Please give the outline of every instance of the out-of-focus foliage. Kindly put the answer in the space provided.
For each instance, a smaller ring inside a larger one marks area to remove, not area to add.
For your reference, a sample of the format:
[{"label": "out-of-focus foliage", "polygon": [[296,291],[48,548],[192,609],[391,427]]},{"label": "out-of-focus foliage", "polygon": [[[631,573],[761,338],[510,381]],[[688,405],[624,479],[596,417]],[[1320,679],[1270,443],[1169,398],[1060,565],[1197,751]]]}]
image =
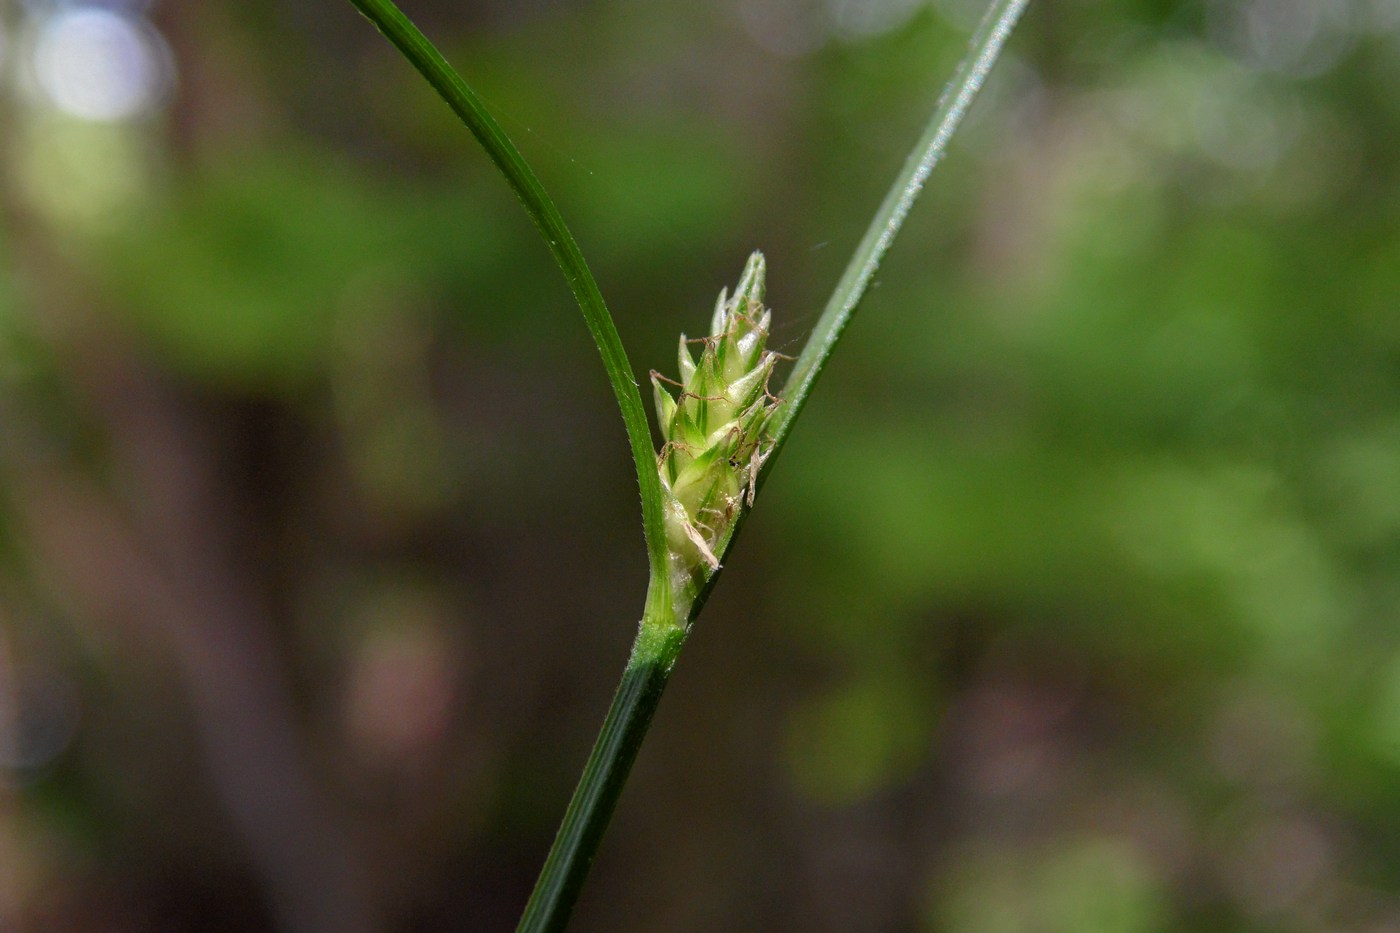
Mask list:
[{"label": "out-of-focus foliage", "polygon": [[[902,237],[768,485],[674,681],[575,919],[582,930],[1384,930],[1400,922],[1400,76],[1400,7],[1390,0],[1210,0],[1181,4],[1036,4]],[[537,236],[462,130],[347,4],[0,3],[0,928],[11,931],[508,929],[525,898],[622,663],[643,594],[645,562],[623,435],[582,326]],[[768,254],[774,349],[794,353],[954,63],[978,10],[964,2],[422,3],[407,7],[477,86],[540,170],[595,266],[639,372],[663,367],[750,249]]]}]

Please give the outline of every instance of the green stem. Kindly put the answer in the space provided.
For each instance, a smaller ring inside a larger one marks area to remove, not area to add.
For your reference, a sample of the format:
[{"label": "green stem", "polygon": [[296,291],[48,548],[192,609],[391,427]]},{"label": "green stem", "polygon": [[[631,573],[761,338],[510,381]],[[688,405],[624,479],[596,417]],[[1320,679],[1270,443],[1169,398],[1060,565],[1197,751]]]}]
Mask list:
[{"label": "green stem", "polygon": [[644,623],[601,730],[519,924],[517,933],[540,933],[564,929],[652,719],[686,635],[686,629],[660,622]]},{"label": "green stem", "polygon": [[596,282],[576,242],[550,197],[529,165],[474,92],[414,24],[389,0],[351,0],[355,7],[405,56],[468,128],[502,174],[545,239],[578,304],[602,359],[623,417],[638,478],[651,578],[647,599],[647,616],[662,617],[670,616],[670,592],[662,494],[650,432],[633,371],[613,321]]}]

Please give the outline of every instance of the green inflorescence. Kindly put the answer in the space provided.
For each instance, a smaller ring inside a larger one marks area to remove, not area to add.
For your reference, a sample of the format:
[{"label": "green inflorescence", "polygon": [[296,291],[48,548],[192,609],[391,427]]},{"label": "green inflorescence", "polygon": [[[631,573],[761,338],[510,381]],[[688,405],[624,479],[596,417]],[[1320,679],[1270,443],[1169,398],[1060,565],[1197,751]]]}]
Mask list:
[{"label": "green inflorescence", "polygon": [[[680,382],[651,373],[663,443],[657,464],[666,501],[665,520],[677,614],[682,616],[705,573],[719,566],[717,554],[742,508],[752,502],[757,475],[767,455],[768,426],[779,401],[767,387],[778,355],[766,349],[771,313],[763,307],[766,265],[761,252],[752,253],[732,296],[722,290],[716,304],[709,336],[697,339],[679,338]],[[665,383],[679,389],[674,398]],[[691,352],[698,345],[698,360]]]}]

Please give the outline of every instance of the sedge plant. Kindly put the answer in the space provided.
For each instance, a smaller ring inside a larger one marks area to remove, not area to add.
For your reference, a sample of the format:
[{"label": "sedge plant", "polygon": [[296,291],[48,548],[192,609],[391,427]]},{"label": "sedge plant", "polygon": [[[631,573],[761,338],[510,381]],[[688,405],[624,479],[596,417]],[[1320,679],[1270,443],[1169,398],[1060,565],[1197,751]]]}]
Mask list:
[{"label": "sedge plant", "polygon": [[468,128],[506,180],[540,232],[573,293],[597,347],[621,411],[636,470],[649,566],[649,581],[638,632],[619,685],[519,924],[521,933],[564,929],[681,649],[720,574],[734,538],[803,407],[934,166],[938,163],[1029,0],[993,0],[924,130],[889,189],[779,392],[771,384],[779,356],[765,347],[772,314],[763,304],[767,266],[761,252],[751,254],[732,293],[721,290],[705,337],[680,336],[676,378],[652,370],[653,398],[663,443],[654,448],[634,373],[606,304],[579,247],[541,182],[476,94],[392,0],[350,0],[404,56]]}]

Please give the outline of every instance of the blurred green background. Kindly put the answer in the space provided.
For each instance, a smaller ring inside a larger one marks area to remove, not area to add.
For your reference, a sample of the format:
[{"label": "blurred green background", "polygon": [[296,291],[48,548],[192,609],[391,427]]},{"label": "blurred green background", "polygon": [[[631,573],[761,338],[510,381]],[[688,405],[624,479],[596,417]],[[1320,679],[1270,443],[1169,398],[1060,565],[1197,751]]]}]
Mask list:
[{"label": "blurred green background", "polygon": [[[1107,4],[1037,0],[890,258],[780,462],[681,663],[576,914],[576,931],[1400,931],[1400,1],[1220,0]],[[646,582],[636,492],[617,410],[577,312],[535,231],[463,129],[348,3],[0,0],[0,929],[13,932],[510,930],[523,905],[623,664]],[[406,7],[478,88],[551,188],[595,269],[638,371],[671,369],[677,332],[698,331],[753,247],[768,253],[776,348],[795,354],[980,14],[978,0],[412,1]]]}]

